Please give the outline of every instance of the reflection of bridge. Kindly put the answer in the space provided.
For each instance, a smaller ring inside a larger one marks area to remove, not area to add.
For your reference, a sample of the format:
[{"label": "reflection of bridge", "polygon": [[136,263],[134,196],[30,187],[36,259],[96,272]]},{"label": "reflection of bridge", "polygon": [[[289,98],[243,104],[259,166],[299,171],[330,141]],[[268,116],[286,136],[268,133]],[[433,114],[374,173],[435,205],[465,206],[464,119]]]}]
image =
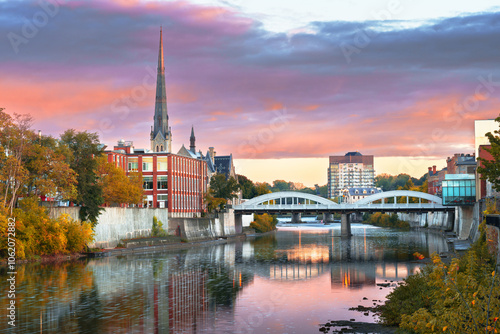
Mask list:
[{"label": "reflection of bridge", "polygon": [[[299,222],[301,213],[308,214],[325,214],[325,221],[332,221],[332,213],[342,213],[341,229],[343,237],[351,235],[349,214],[366,212],[370,213],[375,212],[421,212],[454,211],[454,207],[446,206],[442,206],[442,198],[425,193],[405,190],[398,190],[379,193],[367,197],[353,204],[338,204],[322,197],[310,194],[298,192],[279,192],[262,195],[249,200],[240,205],[234,206],[235,213],[237,217],[242,214],[261,213],[277,214],[292,213],[292,222]],[[410,202],[410,198],[418,199],[418,203],[414,203]],[[387,199],[391,199],[393,203],[386,203]],[[401,201],[404,203],[398,203],[398,199]]]}]

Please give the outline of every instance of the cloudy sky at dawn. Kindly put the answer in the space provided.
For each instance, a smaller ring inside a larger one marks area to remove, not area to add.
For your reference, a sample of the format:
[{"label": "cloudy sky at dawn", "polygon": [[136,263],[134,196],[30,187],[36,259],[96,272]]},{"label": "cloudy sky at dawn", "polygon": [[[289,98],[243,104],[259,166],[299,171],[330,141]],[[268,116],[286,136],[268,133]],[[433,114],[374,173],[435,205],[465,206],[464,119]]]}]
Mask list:
[{"label": "cloudy sky at dawn", "polygon": [[355,151],[376,156],[376,173],[407,172],[419,178],[432,163],[444,167],[444,159],[453,153],[473,153],[474,119],[490,119],[498,116],[500,108],[500,6],[494,1],[389,1],[369,0],[337,1],[317,0],[303,1],[253,0],[207,1],[61,0],[27,1],[0,1],[0,105],[9,113],[29,113],[34,116],[34,129],[57,136],[68,128],[98,132],[102,142],[111,147],[120,139],[131,140],[137,148],[149,148],[149,136],[154,114],[154,101],[160,24],[163,28],[168,111],[175,153],[182,144],[188,145],[191,126],[195,128],[198,148],[205,152],[212,145],[220,155],[232,153],[237,162],[237,171],[256,181],[271,181],[279,178],[311,185],[326,183],[327,156]]}]

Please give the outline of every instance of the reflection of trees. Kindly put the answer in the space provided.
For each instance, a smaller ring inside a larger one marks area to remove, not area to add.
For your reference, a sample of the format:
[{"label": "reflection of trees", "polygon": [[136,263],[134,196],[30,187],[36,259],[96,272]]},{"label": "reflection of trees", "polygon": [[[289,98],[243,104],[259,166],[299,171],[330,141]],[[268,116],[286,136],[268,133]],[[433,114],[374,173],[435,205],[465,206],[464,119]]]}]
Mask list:
[{"label": "reflection of trees", "polygon": [[[81,292],[90,289],[93,284],[93,276],[92,271],[88,270],[85,263],[80,261],[48,264],[34,263],[17,266],[16,287],[16,308],[18,315],[18,320],[17,324],[19,332],[40,332],[40,329],[50,331],[63,333],[78,332],[76,318],[70,317],[71,309]],[[6,271],[1,271],[2,277],[0,284],[1,291],[8,291],[5,278]],[[0,322],[0,333],[4,330],[8,322]]]},{"label": "reflection of trees", "polygon": [[273,261],[279,258],[277,254],[276,255],[276,250],[278,246],[278,243],[275,232],[271,234],[265,235],[250,241],[254,249],[254,260],[258,262],[261,261]]},{"label": "reflection of trees", "polygon": [[253,280],[253,274],[245,273],[239,270],[235,270],[223,265],[220,265],[216,267],[210,267],[208,270],[208,277],[207,288],[210,300],[210,302],[219,305],[232,306],[239,292]]},{"label": "reflection of trees", "polygon": [[85,333],[92,334],[101,332],[101,323],[103,314],[102,305],[99,299],[98,292],[96,285],[92,284],[91,290],[85,290],[81,291],[79,300],[78,305],[76,311],[76,316],[78,323],[79,333]]}]

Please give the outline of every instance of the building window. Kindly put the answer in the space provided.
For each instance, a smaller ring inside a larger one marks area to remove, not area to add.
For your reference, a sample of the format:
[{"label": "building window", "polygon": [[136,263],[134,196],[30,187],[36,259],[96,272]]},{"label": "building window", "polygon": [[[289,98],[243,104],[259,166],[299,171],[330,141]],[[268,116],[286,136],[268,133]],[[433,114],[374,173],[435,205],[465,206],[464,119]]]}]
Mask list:
[{"label": "building window", "polygon": [[128,171],[132,171],[134,172],[138,171],[138,158],[129,158],[128,167]]},{"label": "building window", "polygon": [[157,189],[168,189],[168,176],[158,176],[157,179]]},{"label": "building window", "polygon": [[142,171],[153,171],[153,158],[151,157],[143,157],[142,164]]},{"label": "building window", "polygon": [[157,196],[157,200],[160,201],[168,201],[168,195],[166,194],[160,194]]},{"label": "building window", "polygon": [[148,190],[152,190],[153,188],[153,177],[151,176],[144,176],[143,179],[143,189]]},{"label": "building window", "polygon": [[167,171],[168,169],[168,158],[166,157],[158,157],[157,160],[157,170],[160,171]]}]

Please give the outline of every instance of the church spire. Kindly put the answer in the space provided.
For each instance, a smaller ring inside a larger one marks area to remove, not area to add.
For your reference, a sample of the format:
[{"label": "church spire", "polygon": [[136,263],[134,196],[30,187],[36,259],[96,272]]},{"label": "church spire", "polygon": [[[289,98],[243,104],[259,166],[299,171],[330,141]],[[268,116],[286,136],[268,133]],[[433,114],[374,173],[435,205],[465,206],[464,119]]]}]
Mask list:
[{"label": "church spire", "polygon": [[155,104],[154,125],[151,134],[151,150],[155,152],[163,151],[168,153],[171,152],[171,131],[168,125],[168,113],[166,99],[165,72],[163,51],[162,29],[160,26],[160,35],[158,59],[156,94]]},{"label": "church spire", "polygon": [[190,140],[190,150],[191,152],[196,153],[195,138],[194,132],[194,128],[192,125]]}]

